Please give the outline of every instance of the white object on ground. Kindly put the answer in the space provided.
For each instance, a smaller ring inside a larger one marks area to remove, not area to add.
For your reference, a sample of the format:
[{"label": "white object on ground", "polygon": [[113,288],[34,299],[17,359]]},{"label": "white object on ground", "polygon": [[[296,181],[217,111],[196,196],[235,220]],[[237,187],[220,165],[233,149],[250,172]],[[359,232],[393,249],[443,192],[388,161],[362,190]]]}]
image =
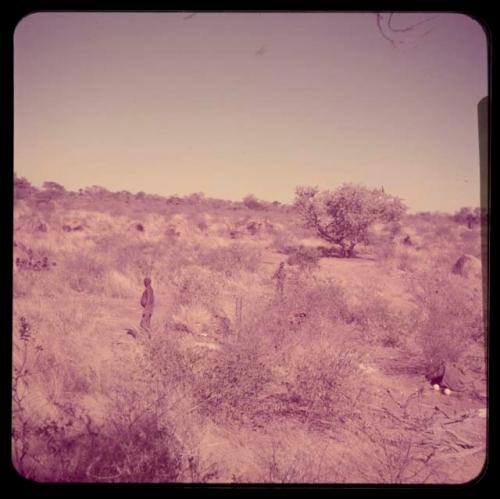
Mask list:
[{"label": "white object on ground", "polygon": [[434,384],[433,387],[434,390],[438,391],[440,388],[439,384]]},{"label": "white object on ground", "polygon": [[449,395],[451,394],[451,390],[449,388],[445,388],[444,393],[445,395]]}]

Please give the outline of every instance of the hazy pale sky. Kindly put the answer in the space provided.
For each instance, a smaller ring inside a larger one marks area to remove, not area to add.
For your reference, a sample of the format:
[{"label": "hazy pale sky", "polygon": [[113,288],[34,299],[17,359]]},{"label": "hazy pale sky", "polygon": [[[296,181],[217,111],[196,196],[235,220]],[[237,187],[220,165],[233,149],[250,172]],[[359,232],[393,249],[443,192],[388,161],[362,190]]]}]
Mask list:
[{"label": "hazy pale sky", "polygon": [[[453,211],[462,206],[479,206],[479,163],[477,102],[487,94],[487,39],[479,23],[464,15],[443,13],[409,32],[398,32],[402,43],[395,48],[382,36],[373,13],[200,13],[193,16],[186,13],[36,13],[22,19],[15,32],[14,48],[15,98],[15,172],[38,185],[50,179],[72,190],[98,184],[112,190],[142,191],[166,195],[202,192],[211,197],[239,199],[250,193],[267,200],[292,201],[295,185],[306,184],[332,189],[344,182],[359,182],[371,187],[385,186],[385,191],[403,198],[412,211]],[[399,29],[428,18],[429,14],[393,14],[392,27]]]}]

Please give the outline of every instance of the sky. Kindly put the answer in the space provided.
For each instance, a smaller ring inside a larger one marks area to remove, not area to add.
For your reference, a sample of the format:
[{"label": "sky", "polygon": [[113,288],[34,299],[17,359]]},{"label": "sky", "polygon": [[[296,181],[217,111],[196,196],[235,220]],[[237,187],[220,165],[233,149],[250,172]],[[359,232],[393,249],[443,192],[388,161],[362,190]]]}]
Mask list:
[{"label": "sky", "polygon": [[[388,14],[383,16],[379,30],[375,13],[98,13],[68,13],[48,12],[31,14],[20,21],[14,33],[14,171],[39,186],[46,180],[62,183],[69,191],[97,184],[113,191],[145,192],[170,196],[201,192],[210,197],[238,200],[249,194],[268,201],[292,202],[297,185],[313,185],[332,190],[346,182],[360,183],[371,188],[383,186],[386,192],[401,197],[412,211],[454,211],[462,206],[479,206],[479,160],[477,104],[488,92],[487,39],[482,27],[469,16],[452,13],[424,14],[395,13],[390,21],[393,29],[406,29],[420,21],[428,20],[410,30],[388,32]],[[393,44],[383,36],[388,33],[400,43]]]}]

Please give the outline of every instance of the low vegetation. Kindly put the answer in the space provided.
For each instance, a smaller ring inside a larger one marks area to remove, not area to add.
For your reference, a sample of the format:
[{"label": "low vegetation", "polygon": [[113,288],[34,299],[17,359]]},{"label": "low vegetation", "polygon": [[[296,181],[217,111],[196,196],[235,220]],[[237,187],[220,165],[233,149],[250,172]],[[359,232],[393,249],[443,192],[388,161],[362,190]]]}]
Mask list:
[{"label": "low vegetation", "polygon": [[[114,482],[433,483],[466,482],[478,474],[483,464],[485,440],[482,421],[472,414],[486,406],[486,314],[482,272],[453,272],[456,262],[463,256],[481,270],[481,216],[468,225],[468,215],[406,214],[401,201],[383,191],[347,184],[332,192],[298,187],[294,206],[266,202],[249,195],[240,203],[207,198],[201,194],[167,198],[140,193],[114,193],[98,187],[72,192],[51,181],[36,189],[25,179],[15,178],[12,412],[12,460],[19,473],[28,479],[46,482]],[[425,377],[431,368],[443,361],[457,363],[465,373],[466,391],[447,397],[433,391]],[[139,327],[141,312],[139,302],[145,276],[151,277],[156,297],[150,338]],[[283,292],[273,276],[282,261],[284,265]]]}]

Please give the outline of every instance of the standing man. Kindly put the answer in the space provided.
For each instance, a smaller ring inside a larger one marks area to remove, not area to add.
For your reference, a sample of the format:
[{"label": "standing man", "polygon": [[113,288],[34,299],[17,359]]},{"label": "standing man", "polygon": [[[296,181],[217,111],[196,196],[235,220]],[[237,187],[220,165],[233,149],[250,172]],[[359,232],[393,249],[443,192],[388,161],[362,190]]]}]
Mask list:
[{"label": "standing man", "polygon": [[286,272],[284,266],[285,266],[285,262],[281,262],[278,269],[274,274],[272,278],[277,280],[277,292],[278,296],[282,299],[283,298],[284,288],[284,283],[286,275]]},{"label": "standing man", "polygon": [[144,281],[145,289],[142,295],[141,300],[141,305],[144,309],[140,326],[144,329],[150,334],[150,323],[154,305],[154,295],[153,290],[151,286],[151,278],[145,278]]}]

